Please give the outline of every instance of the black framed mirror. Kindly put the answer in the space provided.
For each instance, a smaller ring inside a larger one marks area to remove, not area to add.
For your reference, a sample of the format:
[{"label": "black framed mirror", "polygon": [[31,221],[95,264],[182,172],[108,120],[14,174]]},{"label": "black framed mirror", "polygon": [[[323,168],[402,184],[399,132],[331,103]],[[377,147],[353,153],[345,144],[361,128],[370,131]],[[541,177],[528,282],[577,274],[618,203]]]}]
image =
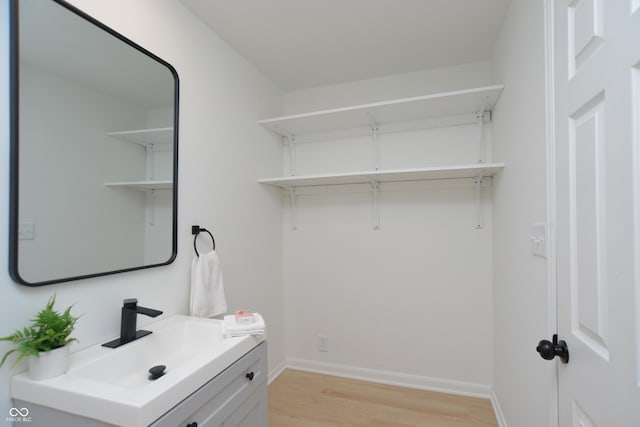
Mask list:
[{"label": "black framed mirror", "polygon": [[10,193],[9,272],[14,281],[23,285],[38,286],[164,265],[174,262],[177,252],[178,106],[179,83],[177,72],[170,64],[64,1],[58,0],[10,0]]}]

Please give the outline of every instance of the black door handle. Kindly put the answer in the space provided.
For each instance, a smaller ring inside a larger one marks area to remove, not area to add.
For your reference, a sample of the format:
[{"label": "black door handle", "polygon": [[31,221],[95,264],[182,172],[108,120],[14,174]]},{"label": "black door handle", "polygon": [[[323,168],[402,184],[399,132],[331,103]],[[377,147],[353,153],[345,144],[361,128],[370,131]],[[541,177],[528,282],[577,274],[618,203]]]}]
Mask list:
[{"label": "black door handle", "polygon": [[198,423],[197,422],[193,422],[186,425],[188,426],[185,427],[198,427]]},{"label": "black door handle", "polygon": [[569,352],[568,348],[567,343],[563,340],[558,341],[558,335],[554,333],[553,337],[553,341],[551,342],[547,340],[541,340],[536,348],[536,350],[544,360],[553,360],[557,355],[560,359],[565,364],[569,362]]},{"label": "black door handle", "polygon": [[247,378],[251,381],[253,380],[254,376],[254,372],[250,372],[245,375],[246,379]]}]

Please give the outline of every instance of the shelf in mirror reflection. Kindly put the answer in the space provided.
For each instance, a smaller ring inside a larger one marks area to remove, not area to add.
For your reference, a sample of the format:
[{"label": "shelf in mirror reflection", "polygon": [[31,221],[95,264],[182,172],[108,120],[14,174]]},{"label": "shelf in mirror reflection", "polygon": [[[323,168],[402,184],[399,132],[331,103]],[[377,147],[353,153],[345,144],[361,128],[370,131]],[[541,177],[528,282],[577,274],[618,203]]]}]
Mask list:
[{"label": "shelf in mirror reflection", "polygon": [[107,135],[121,140],[138,144],[146,147],[147,146],[159,144],[166,144],[168,145],[173,144],[174,136],[174,127],[161,127],[159,128],[139,129],[135,130],[119,131],[107,132]]},{"label": "shelf in mirror reflection", "polygon": [[173,181],[167,180],[159,180],[155,181],[143,181],[121,182],[111,182],[103,184],[108,187],[115,187],[128,188],[145,191],[150,190],[169,190],[173,188]]}]

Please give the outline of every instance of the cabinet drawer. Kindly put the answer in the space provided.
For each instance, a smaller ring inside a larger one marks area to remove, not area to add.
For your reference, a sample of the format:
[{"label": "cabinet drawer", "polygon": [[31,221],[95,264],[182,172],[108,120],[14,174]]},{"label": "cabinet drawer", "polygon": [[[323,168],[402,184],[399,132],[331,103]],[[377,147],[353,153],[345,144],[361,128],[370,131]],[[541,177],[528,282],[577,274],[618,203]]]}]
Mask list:
[{"label": "cabinet drawer", "polygon": [[153,427],[169,427],[184,426],[196,422],[199,427],[218,425],[225,419],[255,391],[267,380],[267,369],[266,342],[264,341],[257,346],[222,372],[212,379],[151,425]]}]

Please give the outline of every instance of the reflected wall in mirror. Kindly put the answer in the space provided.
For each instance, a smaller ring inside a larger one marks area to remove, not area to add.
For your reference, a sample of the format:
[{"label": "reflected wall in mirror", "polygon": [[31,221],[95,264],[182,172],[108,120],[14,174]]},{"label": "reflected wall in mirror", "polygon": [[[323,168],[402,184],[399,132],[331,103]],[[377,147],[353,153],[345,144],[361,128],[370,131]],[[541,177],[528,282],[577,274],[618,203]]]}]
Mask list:
[{"label": "reflected wall in mirror", "polygon": [[169,64],[68,4],[59,0],[11,1],[11,156],[10,273],[15,282],[36,286],[168,264],[174,260],[177,250],[177,164],[178,78],[175,69]]}]

